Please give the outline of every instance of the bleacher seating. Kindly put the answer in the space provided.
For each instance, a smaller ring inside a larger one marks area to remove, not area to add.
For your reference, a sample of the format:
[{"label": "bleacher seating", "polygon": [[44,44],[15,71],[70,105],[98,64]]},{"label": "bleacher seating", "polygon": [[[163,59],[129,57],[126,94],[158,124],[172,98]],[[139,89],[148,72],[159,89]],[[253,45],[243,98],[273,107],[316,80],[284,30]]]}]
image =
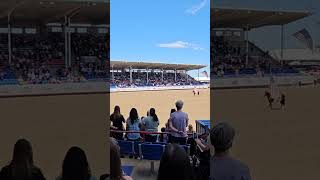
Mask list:
[{"label": "bleacher seating", "polygon": [[133,156],[135,154],[134,143],[133,141],[118,140],[118,143],[120,147],[120,151],[121,155],[124,155],[122,156],[126,155]]},{"label": "bleacher seating", "polygon": [[139,144],[139,153],[142,161],[143,160],[150,160],[151,162],[151,168],[150,170],[151,174],[154,174],[155,170],[154,169],[154,161],[156,160],[160,160],[162,155],[164,151],[166,146],[161,144],[156,144],[142,143],[144,144]]}]

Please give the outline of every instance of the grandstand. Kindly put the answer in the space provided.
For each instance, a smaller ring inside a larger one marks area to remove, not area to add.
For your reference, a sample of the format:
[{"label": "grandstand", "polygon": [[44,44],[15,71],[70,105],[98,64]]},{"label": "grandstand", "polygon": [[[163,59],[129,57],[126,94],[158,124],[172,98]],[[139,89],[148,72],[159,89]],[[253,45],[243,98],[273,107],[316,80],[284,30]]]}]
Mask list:
[{"label": "grandstand", "polygon": [[[284,57],[284,38],[283,40],[284,32],[284,26],[295,21],[302,19],[311,15],[309,12],[279,11],[269,11],[263,10],[243,9],[213,8],[213,12],[211,15],[212,23],[211,21],[212,29],[212,46],[211,51],[212,59],[214,59],[213,67],[213,71],[214,76],[242,75],[281,74],[299,73],[296,70],[289,66],[283,66],[282,61]],[[280,55],[279,59],[276,60],[268,51],[263,50],[248,40],[250,30],[268,26],[281,26],[281,38],[279,42],[281,44]]]},{"label": "grandstand", "polygon": [[111,61],[110,65],[111,77],[111,88],[127,88],[150,87],[163,87],[186,86],[190,86],[200,85],[204,84],[189,75],[187,71],[198,70],[198,77],[200,69],[201,69],[207,66],[203,65],[179,64],[158,63],[150,62],[139,62],[117,61]]},{"label": "grandstand", "polygon": [[[233,84],[233,86],[238,86],[242,83],[246,84],[246,86],[253,83],[264,82],[263,85],[267,85],[268,80],[271,75],[280,78],[288,76],[292,77],[292,81],[282,83],[289,84],[295,84],[305,78],[304,82],[309,83],[313,81],[310,78],[305,76],[305,74],[295,67],[287,63],[285,53],[288,51],[283,49],[284,45],[284,28],[286,25],[307,17],[311,15],[311,13],[302,11],[274,11],[247,9],[213,8],[212,7],[211,20],[212,18],[211,27],[211,43],[212,75],[211,79],[215,79],[216,84],[221,84],[219,78],[240,78],[238,77],[250,78],[251,79],[237,82],[233,79],[228,82],[224,82],[222,86]],[[274,56],[274,53],[262,49],[248,39],[251,30],[269,26],[279,26],[281,31],[281,37],[279,41],[281,48],[278,52],[277,56]]]},{"label": "grandstand", "polygon": [[[17,2],[8,0],[1,1],[0,32],[1,41],[0,42],[0,84],[40,84],[89,81],[93,79],[104,79],[108,77],[106,60],[109,60],[109,5],[108,7],[109,0],[95,1],[70,0],[64,1],[53,0],[49,1],[31,0],[21,0]],[[32,11],[29,10],[32,6]]]}]

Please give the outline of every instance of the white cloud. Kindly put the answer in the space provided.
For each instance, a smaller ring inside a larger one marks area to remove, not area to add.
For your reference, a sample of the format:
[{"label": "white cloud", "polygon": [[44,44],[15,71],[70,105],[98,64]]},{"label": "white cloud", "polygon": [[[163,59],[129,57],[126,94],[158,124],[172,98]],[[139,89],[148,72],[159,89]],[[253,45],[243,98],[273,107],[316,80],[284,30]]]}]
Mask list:
[{"label": "white cloud", "polygon": [[189,9],[186,10],[186,14],[187,13],[194,15],[206,5],[207,1],[208,0],[200,0],[202,1],[198,4],[193,6]]},{"label": "white cloud", "polygon": [[166,43],[157,44],[158,47],[165,48],[183,49],[192,48],[190,49],[197,50],[203,50],[203,48],[202,48],[196,44],[182,41],[174,41],[176,42]]}]

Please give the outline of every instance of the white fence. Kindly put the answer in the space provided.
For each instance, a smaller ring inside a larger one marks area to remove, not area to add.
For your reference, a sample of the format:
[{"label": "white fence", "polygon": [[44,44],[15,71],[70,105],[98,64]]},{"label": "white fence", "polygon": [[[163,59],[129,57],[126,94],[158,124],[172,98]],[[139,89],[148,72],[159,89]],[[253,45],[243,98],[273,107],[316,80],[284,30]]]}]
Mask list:
[{"label": "white fence", "polygon": [[169,90],[175,90],[192,89],[196,88],[199,89],[205,89],[209,88],[209,85],[207,84],[205,85],[197,85],[179,86],[167,86],[159,87],[153,86],[139,87],[121,88],[111,88],[110,91],[113,92],[124,92],[141,91],[152,91]]},{"label": "white fence", "polygon": [[52,84],[43,84],[21,85],[4,85],[0,86],[0,97],[21,96],[37,96],[42,95],[71,94],[92,93],[103,93],[103,92],[107,93],[108,91],[107,87],[105,82],[85,82],[83,83],[74,83]]},{"label": "white fence", "polygon": [[[222,78],[212,79],[211,82],[211,86],[214,88],[227,88],[248,87],[246,88],[255,87],[264,87],[269,85],[270,83],[270,77],[236,77],[232,78]],[[314,78],[311,76],[302,75],[298,75],[296,76],[282,76],[274,77],[275,83],[279,85],[280,86],[285,86],[298,85],[299,83],[304,84],[309,84],[313,83]]]}]

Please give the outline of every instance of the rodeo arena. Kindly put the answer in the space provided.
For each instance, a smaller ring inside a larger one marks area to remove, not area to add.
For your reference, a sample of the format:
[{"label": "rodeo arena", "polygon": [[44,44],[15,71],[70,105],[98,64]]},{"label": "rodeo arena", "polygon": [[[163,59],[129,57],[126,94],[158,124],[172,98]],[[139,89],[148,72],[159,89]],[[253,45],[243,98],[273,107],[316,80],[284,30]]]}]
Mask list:
[{"label": "rodeo arena", "polygon": [[0,5],[0,110],[1,115],[0,136],[1,147],[0,152],[0,179],[83,179],[79,174],[97,178],[109,172],[109,151],[106,138],[110,135],[106,134],[105,110],[107,98],[106,84],[109,74],[107,67],[109,56],[109,44],[110,4],[109,0],[67,0],[63,1],[57,0],[1,0]]},{"label": "rodeo arena", "polygon": [[[244,9],[224,8],[211,7],[211,80],[210,84],[212,100],[212,126],[221,121],[225,121],[231,124],[235,128],[236,136],[232,149],[232,155],[248,165],[252,179],[266,180],[273,179],[316,179],[320,177],[314,173],[318,170],[316,163],[309,158],[319,157],[320,144],[315,142],[319,134],[316,127],[320,125],[318,119],[317,111],[319,104],[319,86],[320,54],[319,49],[313,47],[312,37],[306,28],[302,29],[293,29],[292,24],[302,23],[313,15],[310,11],[287,11]],[[275,36],[280,39],[274,41],[275,49],[263,49],[254,43],[255,39],[250,35],[251,31],[260,31],[265,33],[263,38],[271,37],[275,39],[274,33],[267,34],[270,27],[279,29],[279,33]],[[307,48],[303,49],[287,49],[286,38],[294,38],[298,41],[302,41]],[[286,35],[290,28],[292,37]],[[213,163],[218,170],[220,164]],[[306,153],[304,147],[311,147]]]},{"label": "rodeo arena", "polygon": [[[197,144],[195,139],[205,141],[208,135],[210,126],[210,91],[209,87],[210,79],[207,73],[203,69],[207,65],[159,63],[151,61],[138,62],[121,60],[115,60],[110,62],[111,80],[110,93],[111,131],[111,135],[120,147],[121,160],[123,164],[123,171],[134,179],[155,179],[159,178],[166,179],[170,177],[164,175],[171,171],[162,169],[166,162],[160,162],[168,156],[168,149],[173,148],[177,148],[184,151],[174,150],[177,162],[179,158],[184,158],[191,163],[189,168],[193,168],[197,173],[198,179],[206,179],[204,175],[209,172],[209,162],[199,164],[197,157],[201,149],[197,149]],[[177,176],[169,173],[171,177],[185,177],[182,179],[187,179],[192,177],[185,178],[190,175],[182,170],[189,167],[185,164],[186,168],[181,168],[177,167]],[[196,77],[189,76],[189,71],[195,71]],[[177,130],[182,133],[176,133],[171,130],[171,126]],[[183,116],[178,120],[173,120],[175,116]],[[171,159],[171,164],[175,160]]]}]

